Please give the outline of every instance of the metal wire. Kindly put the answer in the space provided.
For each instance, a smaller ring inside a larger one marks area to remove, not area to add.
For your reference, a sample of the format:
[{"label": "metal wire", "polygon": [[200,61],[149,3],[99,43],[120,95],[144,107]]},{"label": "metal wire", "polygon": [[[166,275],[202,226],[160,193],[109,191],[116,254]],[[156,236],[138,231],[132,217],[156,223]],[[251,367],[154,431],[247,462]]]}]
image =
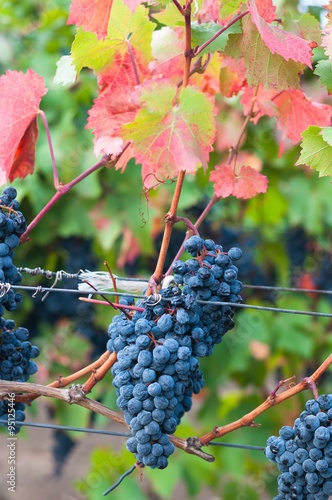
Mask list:
[{"label": "metal wire", "polygon": [[122,474],[118,480],[109,488],[105,491],[103,492],[103,496],[105,496],[107,495],[117,487],[122,482],[124,478],[131,474],[135,469],[136,468],[136,464],[134,464],[129,470]]},{"label": "metal wire", "polygon": [[[107,430],[88,428],[83,428],[71,426],[67,426],[55,424],[48,424],[24,421],[24,422],[10,420],[11,424],[15,425],[33,427],[45,429],[49,429],[58,430],[80,432],[95,434],[116,436],[119,437],[130,437],[133,435],[129,433],[111,431]],[[259,446],[240,444],[235,444],[223,442],[217,442],[211,441],[209,445],[234,448],[243,449],[247,449],[257,451],[263,451],[266,447]],[[8,421],[0,418],[0,424],[8,425]]]},{"label": "metal wire", "polygon": [[244,288],[262,290],[278,291],[295,292],[310,293],[323,294],[332,295],[332,290],[312,289],[303,288],[289,287],[281,287],[262,285],[252,285],[244,284],[243,286]]},{"label": "metal wire", "polygon": [[[93,290],[89,291],[85,291],[74,289],[55,288],[51,287],[15,285],[11,285],[11,288],[21,290],[34,291],[33,297],[35,298],[38,293],[50,292],[65,293],[72,293],[78,295],[105,295],[125,297],[131,296],[130,297],[142,299],[147,299],[147,296],[126,292],[104,291]],[[290,314],[306,315],[320,317],[332,318],[332,313],[327,313],[312,311],[308,311],[289,309],[275,307],[251,305],[252,304],[243,304],[230,302],[197,300],[197,303],[202,304],[225,306],[229,306],[237,308],[250,309],[273,312],[287,313]],[[0,294],[1,292],[1,285],[5,285],[0,283]],[[164,297],[163,297],[163,300],[170,300]],[[302,291],[300,288],[298,291]]]},{"label": "metal wire", "polygon": [[[10,420],[10,423],[15,425],[33,427],[41,428],[67,431],[82,432],[94,434],[99,434],[116,436],[125,437],[130,437],[133,436],[129,433],[110,431],[98,429],[76,427],[59,425],[55,424],[49,424],[29,422],[24,421],[24,422]],[[8,421],[0,418],[0,424],[8,425]]]}]

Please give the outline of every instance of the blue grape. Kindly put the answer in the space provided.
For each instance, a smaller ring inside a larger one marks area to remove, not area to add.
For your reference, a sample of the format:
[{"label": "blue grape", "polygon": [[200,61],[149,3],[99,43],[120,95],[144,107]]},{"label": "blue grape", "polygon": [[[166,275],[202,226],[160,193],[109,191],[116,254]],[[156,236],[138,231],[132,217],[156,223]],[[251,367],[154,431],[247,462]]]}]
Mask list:
[{"label": "blue grape", "polygon": [[[266,457],[270,460],[276,462],[278,467],[282,474],[278,477],[278,498],[283,499],[299,498],[316,500],[327,499],[332,492],[332,423],[328,416],[332,399],[332,395],[321,395],[317,400],[308,400],[305,409],[295,421],[293,427],[285,426],[279,430],[280,437],[271,436],[267,441],[265,452]],[[293,486],[289,486],[288,472],[295,480]],[[285,446],[286,451],[282,451]]]}]

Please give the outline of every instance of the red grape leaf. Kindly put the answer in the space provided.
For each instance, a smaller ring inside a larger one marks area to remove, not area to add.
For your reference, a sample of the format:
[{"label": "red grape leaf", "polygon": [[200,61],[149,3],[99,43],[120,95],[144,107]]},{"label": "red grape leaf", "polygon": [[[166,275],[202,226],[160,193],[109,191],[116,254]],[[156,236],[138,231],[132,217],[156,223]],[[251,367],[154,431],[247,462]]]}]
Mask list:
[{"label": "red grape leaf", "polygon": [[210,181],[214,182],[214,191],[217,196],[224,198],[232,195],[238,198],[247,199],[251,198],[260,193],[266,193],[268,181],[266,177],[250,166],[242,166],[237,173],[235,173],[233,167],[230,165],[221,164],[223,165],[217,165],[210,175]]},{"label": "red grape leaf", "polygon": [[247,88],[244,94],[241,101],[244,105],[246,114],[250,108],[252,100],[255,97],[255,102],[259,109],[259,113],[254,118],[255,123],[262,115],[276,116],[278,128],[282,131],[281,144],[281,149],[286,136],[295,144],[300,141],[302,132],[310,125],[327,126],[331,125],[332,111],[331,106],[312,101],[307,97],[302,90],[291,90],[278,93],[274,91],[266,91],[261,87],[254,97],[254,90]]},{"label": "red grape leaf", "polygon": [[[233,34],[229,35],[229,40],[224,52],[230,57],[228,61],[228,66],[237,72],[239,76],[243,76],[247,79],[249,86],[254,86],[260,83],[267,89],[273,88],[280,90],[299,87],[299,75],[304,72],[305,65],[301,63],[288,60],[276,53],[273,54],[262,39],[255,25],[248,16],[242,18],[243,34]],[[234,61],[232,63],[231,57]]]},{"label": "red grape leaf", "polygon": [[260,16],[255,0],[249,0],[249,9],[251,17],[257,28],[265,44],[270,50],[272,54],[278,54],[284,58],[287,62],[290,58],[295,61],[300,62],[312,68],[311,57],[312,59],[312,46],[310,42],[291,33],[285,31],[275,26],[269,24]]},{"label": "red grape leaf", "polygon": [[8,71],[0,77],[0,169],[5,171],[7,179],[11,181],[17,177],[24,177],[33,171],[35,158],[34,153],[37,136],[37,129],[36,118],[39,112],[39,106],[42,96],[48,91],[45,87],[43,78],[30,69],[26,73],[15,71]]},{"label": "red grape leaf", "polygon": [[177,87],[162,81],[150,82],[138,91],[138,102],[141,107],[138,111],[133,122],[122,127],[122,138],[133,142],[136,162],[143,164],[143,179],[145,186],[156,184],[156,180],[160,181],[170,178],[176,177],[181,170],[185,170],[189,173],[194,173],[200,165],[207,166],[207,162],[215,135],[214,112],[214,107],[211,101],[202,93],[195,88],[189,86],[178,91]]},{"label": "red grape leaf", "polygon": [[[100,92],[89,112],[88,122],[86,128],[93,129],[95,148],[95,154],[99,155],[100,153],[117,155],[122,150],[123,140],[118,136],[122,125],[133,121],[138,107],[131,98],[131,95],[134,90],[137,83],[136,76],[129,54],[126,52],[116,54],[115,62],[109,69],[100,75],[98,81]],[[136,63],[136,69],[142,82],[147,77],[147,72],[143,65],[139,65],[140,57],[135,55]]]},{"label": "red grape leaf", "polygon": [[34,118],[29,125],[20,140],[15,152],[14,159],[13,163],[8,174],[8,179],[11,183],[15,178],[24,178],[29,174],[33,173],[35,161],[35,147],[38,135],[37,118]]},{"label": "red grape leaf", "polygon": [[267,23],[274,21],[276,17],[276,8],[273,4],[271,0],[257,0],[256,5],[259,16],[261,16]]},{"label": "red grape leaf", "polygon": [[183,30],[178,28],[174,29],[167,26],[153,32],[151,48],[152,48],[152,53],[155,59],[149,65],[150,70],[159,78],[166,78],[171,82],[176,83],[180,81],[183,75],[183,55],[184,49]]},{"label": "red grape leaf", "polygon": [[[115,87],[117,88],[103,92],[94,102],[94,106],[89,110],[89,119],[86,127],[93,129],[95,145],[95,152],[97,155],[101,153],[108,154],[118,154],[121,145],[118,141],[114,141],[106,140],[111,138],[115,139],[119,138],[120,129],[122,125],[133,121],[137,110],[137,105],[130,100],[130,93],[128,96],[128,88]],[[124,141],[120,138],[121,143]]]},{"label": "red grape leaf", "polygon": [[72,0],[70,8],[70,14],[66,24],[75,24],[91,32],[96,33],[99,39],[107,37],[108,24],[113,1],[114,0]]}]

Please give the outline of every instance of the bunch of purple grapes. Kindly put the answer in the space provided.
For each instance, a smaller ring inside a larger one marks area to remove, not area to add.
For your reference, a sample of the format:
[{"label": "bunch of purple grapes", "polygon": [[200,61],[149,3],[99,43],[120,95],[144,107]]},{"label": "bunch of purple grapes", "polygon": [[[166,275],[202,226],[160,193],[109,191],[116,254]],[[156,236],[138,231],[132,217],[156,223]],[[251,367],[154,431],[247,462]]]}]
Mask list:
[{"label": "bunch of purple grapes", "polygon": [[[22,295],[17,293],[9,286],[20,284],[21,276],[13,262],[14,250],[19,244],[19,238],[24,232],[27,226],[24,216],[18,209],[20,205],[16,199],[17,193],[15,188],[10,186],[5,188],[0,198],[0,281],[2,288],[0,295],[0,380],[24,382],[28,380],[30,375],[34,374],[37,370],[37,364],[31,360],[39,356],[39,349],[28,341],[29,331],[25,328],[16,326],[14,321],[3,317],[5,310],[13,311],[22,300]],[[3,399],[0,403],[0,419],[8,423],[9,403]],[[22,403],[15,403],[15,420],[19,422],[25,419],[24,410],[26,406]],[[21,429],[18,423],[15,427],[15,434]]]},{"label": "bunch of purple grapes", "polygon": [[291,500],[327,500],[332,494],[332,393],[319,396],[317,400],[308,400],[305,409],[295,421],[293,426],[283,426],[279,432],[279,436],[272,436],[268,439],[265,454],[269,460],[276,462],[281,473],[278,478],[278,495],[273,500],[280,500],[284,499]]},{"label": "bunch of purple grapes", "polygon": [[[154,468],[164,469],[168,464],[168,457],[175,451],[168,435],[174,433],[182,417],[192,407],[192,396],[200,391],[204,384],[203,377],[197,358],[210,355],[215,344],[221,342],[223,335],[235,325],[232,319],[234,312],[230,302],[240,303],[242,298],[238,295],[242,288],[242,284],[237,278],[238,268],[232,263],[242,257],[241,249],[235,247],[226,252],[212,241],[193,236],[186,241],[185,248],[193,257],[186,261],[176,261],[173,268],[175,285],[160,289],[160,300],[156,302],[153,296],[140,301],[136,305],[139,309],[132,315],[127,312],[113,318],[108,330],[110,339],[107,344],[108,351],[117,353],[117,360],[112,369],[114,377],[113,383],[117,390],[117,404],[124,413],[125,420],[129,424],[132,435],[127,442],[127,448],[134,454],[139,462]],[[132,305],[133,299],[121,299],[124,305]]]}]

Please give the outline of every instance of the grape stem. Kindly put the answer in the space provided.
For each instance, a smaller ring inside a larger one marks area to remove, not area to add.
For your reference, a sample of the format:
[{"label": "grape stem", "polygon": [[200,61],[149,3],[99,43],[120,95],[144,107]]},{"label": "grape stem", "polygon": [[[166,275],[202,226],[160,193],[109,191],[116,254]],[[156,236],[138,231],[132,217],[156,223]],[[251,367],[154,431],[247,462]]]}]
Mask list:
[{"label": "grape stem", "polygon": [[234,24],[249,13],[249,10],[247,10],[242,13],[238,15],[231,21],[225,26],[222,28],[214,35],[208,40],[200,46],[195,49],[193,56],[194,57],[198,56],[204,49]]},{"label": "grape stem", "polygon": [[[17,394],[26,393],[34,395],[30,399],[42,396],[58,399],[70,404],[76,404],[101,415],[118,423],[130,427],[125,422],[123,415],[94,400],[87,398],[84,386],[80,385],[74,385],[68,389],[63,389],[26,382],[17,382],[0,380],[0,399],[6,399],[9,393],[13,393]],[[169,434],[170,441],[177,447],[200,458],[209,462],[214,462],[214,457],[198,448],[195,448],[192,440],[187,441]],[[20,395],[14,399],[18,402]]]},{"label": "grape stem", "polygon": [[114,158],[110,155],[104,155],[101,160],[100,160],[67,184],[63,184],[60,182],[58,182],[58,186],[56,192],[53,196],[49,201],[37,215],[28,226],[25,232],[20,239],[20,243],[24,243],[29,239],[28,236],[29,234],[40,221],[44,217],[60,198],[71,190],[75,186],[94,172],[98,170],[103,167],[107,167],[109,168],[114,167],[126,149],[130,146],[130,142],[127,142],[124,147],[122,152]]},{"label": "grape stem", "polygon": [[[165,216],[165,227],[163,237],[155,270],[151,278],[155,282],[159,284],[162,280],[164,276],[164,266],[170,242],[173,227],[175,222],[177,210],[186,172],[185,170],[181,170],[178,175],[174,192],[171,203],[170,209]],[[177,0],[173,0],[174,3],[184,17],[185,23],[185,43],[184,58],[183,81],[183,87],[188,86],[189,82],[192,56],[191,39],[191,1],[186,2],[185,8],[181,7]],[[146,295],[153,293],[151,286],[148,286]]]},{"label": "grape stem", "polygon": [[310,377],[306,377],[299,383],[291,387],[280,394],[276,394],[276,391],[273,391],[264,402],[255,409],[237,420],[227,425],[220,427],[216,427],[210,432],[200,438],[201,446],[205,446],[212,440],[223,436],[240,428],[248,426],[250,427],[255,426],[254,420],[260,415],[270,408],[279,404],[297,394],[312,387],[332,363],[332,353],[328,357]]},{"label": "grape stem", "polygon": [[[66,377],[59,376],[56,380],[49,384],[48,387],[59,388],[65,387],[88,374],[92,372],[97,372],[95,371],[106,363],[107,363],[111,355],[109,351],[107,351],[101,355],[99,359],[78,371]],[[23,402],[30,405],[32,401],[39,397],[39,395],[35,395],[31,396],[17,396],[17,402]],[[114,359],[113,363],[116,361]],[[1,394],[0,397],[1,400]]]}]

